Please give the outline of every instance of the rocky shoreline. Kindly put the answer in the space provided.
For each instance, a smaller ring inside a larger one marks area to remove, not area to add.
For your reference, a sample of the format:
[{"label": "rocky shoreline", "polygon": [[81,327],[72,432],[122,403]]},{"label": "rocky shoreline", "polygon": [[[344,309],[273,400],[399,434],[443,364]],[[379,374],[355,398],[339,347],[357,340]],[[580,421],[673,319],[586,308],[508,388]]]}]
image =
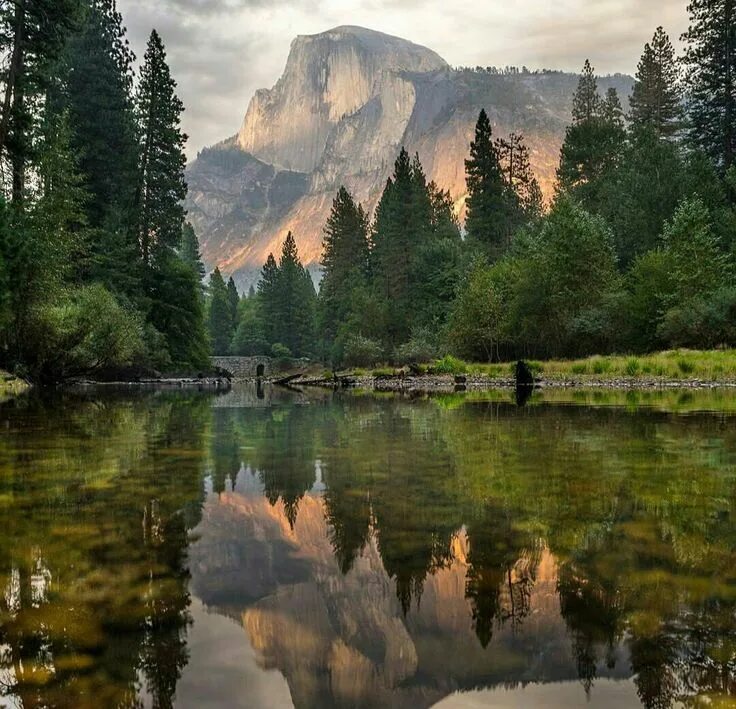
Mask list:
[{"label": "rocky shoreline", "polygon": [[[382,392],[413,393],[447,393],[467,391],[485,391],[495,389],[516,389],[516,381],[512,378],[496,378],[474,375],[463,376],[439,375],[385,376],[352,376],[348,374],[331,379],[305,379],[292,381],[291,386],[354,389]],[[561,389],[612,389],[619,390],[732,389],[736,392],[736,380],[703,381],[698,379],[684,380],[649,377],[626,377],[606,378],[590,376],[541,379],[538,383],[538,388]]]}]

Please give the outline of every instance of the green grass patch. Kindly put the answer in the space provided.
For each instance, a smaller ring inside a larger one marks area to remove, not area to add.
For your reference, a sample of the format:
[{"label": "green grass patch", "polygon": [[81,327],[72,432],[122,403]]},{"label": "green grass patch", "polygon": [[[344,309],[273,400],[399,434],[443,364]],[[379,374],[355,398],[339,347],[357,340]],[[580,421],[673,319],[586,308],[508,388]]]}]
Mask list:
[{"label": "green grass patch", "polygon": [[437,374],[455,375],[466,374],[469,369],[467,363],[451,355],[447,355],[435,363],[432,369]]},{"label": "green grass patch", "polygon": [[[574,360],[532,361],[528,363],[536,375],[550,380],[574,377],[590,377],[597,380],[624,378],[657,378],[680,381],[697,380],[716,382],[736,382],[736,350],[723,350],[701,351],[681,349],[637,356],[625,355],[597,356]],[[495,379],[507,379],[514,376],[515,362],[487,364],[467,364],[453,358],[445,358],[441,361],[449,374],[469,372]],[[455,370],[459,363],[467,368]],[[436,365],[434,370],[440,372]]]}]

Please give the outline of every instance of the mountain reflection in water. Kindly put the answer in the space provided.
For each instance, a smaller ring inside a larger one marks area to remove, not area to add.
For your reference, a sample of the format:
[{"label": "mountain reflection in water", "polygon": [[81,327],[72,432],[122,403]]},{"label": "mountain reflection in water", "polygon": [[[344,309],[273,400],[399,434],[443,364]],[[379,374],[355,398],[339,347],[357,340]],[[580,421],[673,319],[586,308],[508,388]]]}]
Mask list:
[{"label": "mountain reflection in water", "polygon": [[520,408],[509,394],[410,397],[290,392],[252,388],[217,397],[199,393],[71,394],[47,400],[30,398],[0,407],[0,511],[4,525],[0,546],[0,706],[117,707],[157,706],[298,707],[621,706],[730,705],[736,696],[736,533],[736,396],[714,392],[646,395],[544,393]]}]

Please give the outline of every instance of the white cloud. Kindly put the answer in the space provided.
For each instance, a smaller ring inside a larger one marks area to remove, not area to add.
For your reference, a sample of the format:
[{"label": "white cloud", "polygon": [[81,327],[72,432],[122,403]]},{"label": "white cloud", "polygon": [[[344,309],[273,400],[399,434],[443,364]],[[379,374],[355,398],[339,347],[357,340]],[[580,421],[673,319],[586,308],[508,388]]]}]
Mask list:
[{"label": "white cloud", "polygon": [[142,57],[149,30],[155,26],[164,39],[179,92],[187,108],[185,128],[190,136],[190,154],[236,132],[255,89],[273,86],[283,69],[292,39],[298,34],[313,34],[341,24],[360,25],[393,34],[430,47],[454,65],[523,65],[577,71],[588,56],[600,73],[634,72],[642,47],[661,23],[675,40],[687,26],[686,0],[596,0],[595,4],[585,0],[530,0],[515,3],[499,0],[459,5],[447,0],[157,0],[117,0],[136,52]]}]

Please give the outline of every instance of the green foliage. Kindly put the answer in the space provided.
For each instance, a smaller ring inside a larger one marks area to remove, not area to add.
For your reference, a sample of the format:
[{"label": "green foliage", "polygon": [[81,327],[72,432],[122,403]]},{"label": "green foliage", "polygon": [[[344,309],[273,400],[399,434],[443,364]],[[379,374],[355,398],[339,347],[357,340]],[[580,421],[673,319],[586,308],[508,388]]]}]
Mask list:
[{"label": "green foliage", "polygon": [[275,359],[280,360],[287,360],[293,357],[292,351],[286,346],[281,343],[275,343],[271,348],[271,354]]},{"label": "green foliage", "polygon": [[620,287],[612,236],[604,221],[586,212],[568,198],[559,198],[530,244],[526,254],[517,260],[518,277],[512,287],[509,332],[519,347],[527,353],[564,354],[604,351],[611,345],[613,319],[610,314],[615,308],[615,296]]},{"label": "green foliage", "polygon": [[491,124],[486,112],[482,110],[479,116],[475,131],[475,136],[470,148],[470,158],[465,162],[468,195],[466,206],[467,210],[466,227],[469,239],[481,246],[488,256],[495,260],[508,248],[513,232],[515,220],[519,207],[515,192],[508,185],[504,176],[499,147],[508,154],[512,151],[510,142],[507,150],[505,144],[494,143]]},{"label": "green foliage", "polygon": [[322,261],[323,274],[318,301],[319,326],[327,349],[332,348],[339,337],[343,324],[352,319],[356,292],[367,286],[369,269],[368,219],[361,206],[356,204],[349,192],[343,187],[339,191],[334,201],[331,213],[324,230]]},{"label": "green foliage", "polygon": [[60,66],[64,81],[52,105],[68,113],[71,132],[71,147],[78,160],[79,174],[88,196],[85,212],[90,231],[90,251],[88,280],[100,281],[113,291],[131,300],[140,298],[139,250],[135,225],[135,198],[138,169],[137,131],[132,96],[134,58],[126,39],[122,18],[111,0],[91,0],[86,6],[82,20],[66,45]]},{"label": "green foliage", "polygon": [[43,382],[57,382],[69,377],[90,374],[100,370],[128,365],[144,354],[143,323],[139,317],[125,308],[102,286],[96,285],[64,293],[56,303],[43,306],[36,312],[31,325],[34,331],[29,335],[36,344],[33,355],[26,358],[26,363],[33,378]]},{"label": "green foliage", "polygon": [[418,328],[413,332],[410,340],[397,348],[393,358],[397,365],[417,364],[429,362],[439,357],[439,345],[437,341],[437,337],[427,328]]},{"label": "green foliage", "polygon": [[684,36],[687,46],[685,57],[688,112],[690,127],[690,141],[704,151],[719,169],[725,172],[733,165],[736,157],[736,68],[736,8],[731,0],[691,0],[688,9],[690,16],[690,27]]},{"label": "green foliage", "polygon": [[499,359],[501,345],[507,338],[508,294],[506,284],[509,269],[507,263],[502,263],[490,269],[484,262],[478,262],[462,282],[459,294],[454,304],[448,325],[448,343],[453,351],[465,358],[474,361],[490,361]]},{"label": "green foliage", "polygon": [[230,348],[230,354],[237,356],[251,356],[270,355],[271,347],[263,336],[260,310],[261,304],[259,299],[254,293],[247,298],[241,299],[238,309],[237,324],[236,330],[233,336]]},{"label": "green foliage", "polygon": [[206,274],[206,270],[201,258],[199,243],[194,227],[188,221],[183,225],[181,242],[178,254],[183,262],[188,265],[202,283]]},{"label": "green foliage", "polygon": [[249,313],[250,319],[240,332],[240,323],[236,323],[235,333],[239,343],[233,342],[233,348],[260,349],[263,343],[284,345],[296,358],[310,357],[315,347],[315,323],[317,300],[313,282],[309,273],[300,261],[294,237],[290,231],[283,246],[279,264],[270,254],[263,268],[257,294],[250,309],[241,311],[240,316]]},{"label": "green foliage", "polygon": [[175,255],[170,255],[165,261],[160,260],[154,273],[154,279],[151,292],[151,325],[164,335],[168,352],[173,365],[181,369],[201,369],[207,367],[210,350],[209,338],[205,323],[205,305],[201,290],[201,285],[198,275],[191,265]]},{"label": "green foliage", "polygon": [[344,345],[343,358],[345,366],[368,367],[375,365],[383,360],[384,354],[381,344],[374,340],[359,335],[348,336]]},{"label": "green foliage", "polygon": [[433,364],[432,371],[437,374],[454,375],[462,375],[468,373],[468,365],[463,361],[451,355],[447,355]]},{"label": "green foliage", "polygon": [[574,98],[573,123],[567,130],[561,153],[560,165],[558,171],[559,190],[575,195],[588,209],[598,205],[598,188],[602,177],[617,164],[624,142],[625,135],[618,97],[610,93],[603,102],[597,92],[597,82],[590,64],[587,60]]},{"label": "green foliage", "polygon": [[180,128],[183,105],[175,93],[176,83],[171,77],[163,44],[155,29],[149,39],[137,93],[136,111],[140,128],[140,179],[137,204],[139,224],[138,235],[144,264],[155,265],[157,258],[163,258],[179,247],[184,223],[184,210],[181,203],[187,192],[184,176],[185,159],[184,150],[186,139]]}]

